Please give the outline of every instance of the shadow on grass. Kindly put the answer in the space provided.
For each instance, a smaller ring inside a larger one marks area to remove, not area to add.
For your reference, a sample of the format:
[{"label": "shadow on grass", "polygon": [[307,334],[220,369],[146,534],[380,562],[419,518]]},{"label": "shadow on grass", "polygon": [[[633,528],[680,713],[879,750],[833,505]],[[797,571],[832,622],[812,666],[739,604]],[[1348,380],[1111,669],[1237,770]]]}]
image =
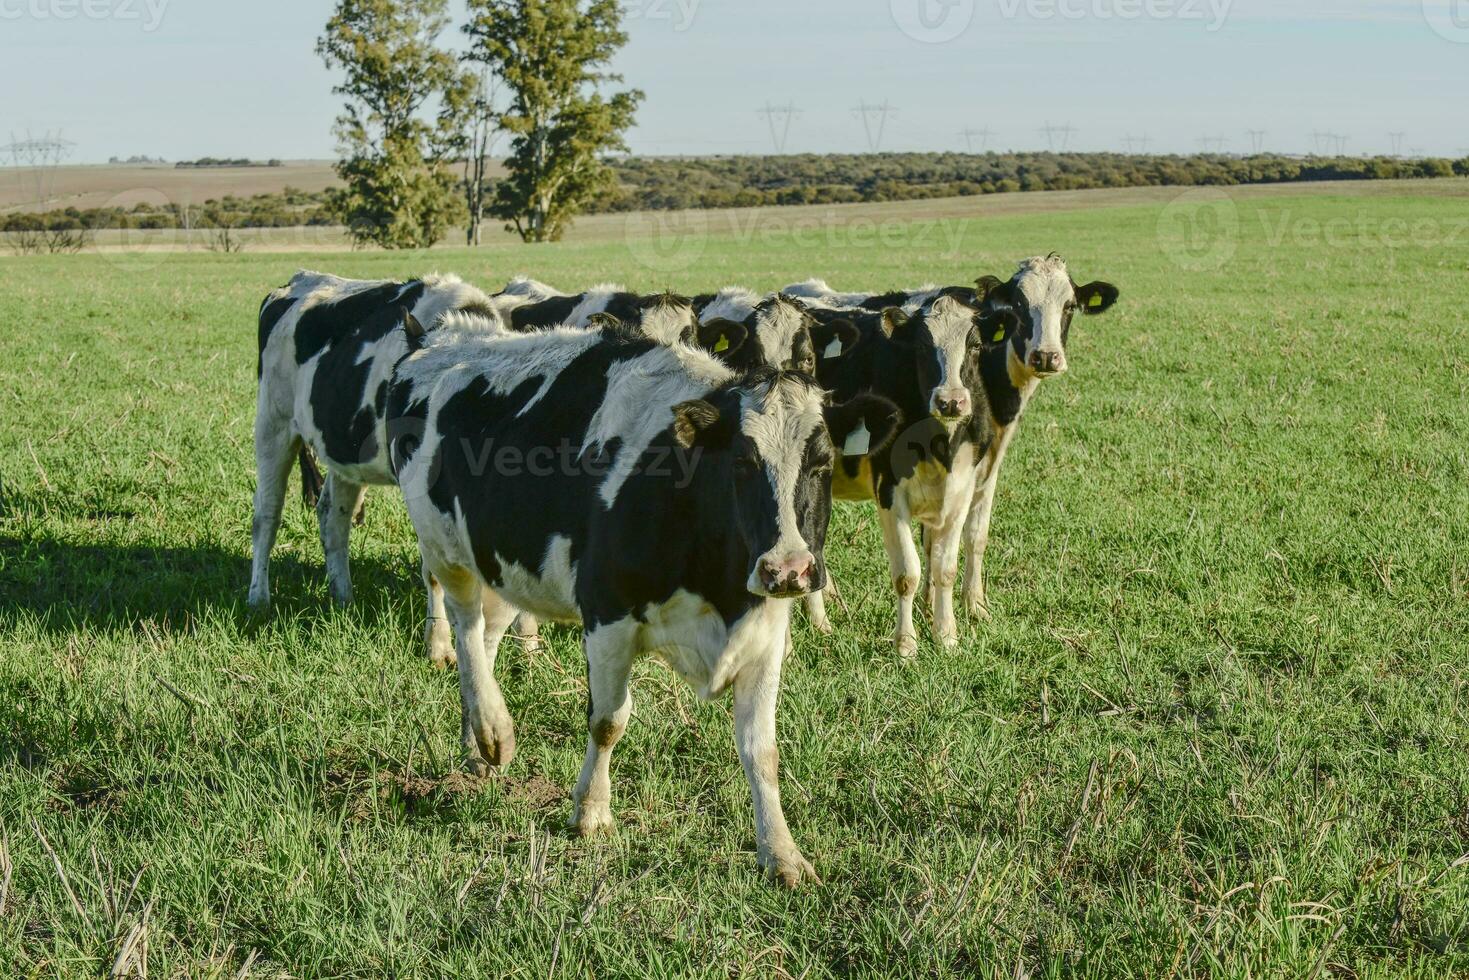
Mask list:
[{"label": "shadow on grass", "polygon": [[[250,572],[248,556],[210,546],[162,547],[74,543],[45,537],[22,537],[0,531],[0,626],[23,612],[33,613],[48,632],[70,633],[81,627],[111,630],[135,628],[146,620],[182,627],[209,614],[231,616],[243,624],[262,621],[245,604]],[[353,556],[354,607],[373,615],[401,607],[405,599],[415,599],[421,586],[418,567]],[[329,607],[322,562],[306,562],[283,552],[271,562],[272,597],[276,614],[323,611]]]}]

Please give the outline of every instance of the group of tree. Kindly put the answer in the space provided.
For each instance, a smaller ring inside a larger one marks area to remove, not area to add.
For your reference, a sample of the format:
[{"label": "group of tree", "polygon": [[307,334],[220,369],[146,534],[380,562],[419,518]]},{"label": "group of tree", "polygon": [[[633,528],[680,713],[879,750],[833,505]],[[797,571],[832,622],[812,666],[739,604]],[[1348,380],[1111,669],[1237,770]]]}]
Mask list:
[{"label": "group of tree", "polygon": [[[438,45],[449,23],[448,0],[340,0],[316,48],[329,67],[346,75],[334,92],[346,98],[335,128],[344,156],[336,168],[345,185],[330,201],[334,212],[356,241],[393,248],[424,247],[442,239],[454,220],[465,220],[469,242],[477,241],[484,214],[502,219],[528,242],[559,239],[573,215],[608,194],[616,184],[603,156],[626,148],[622,138],[643,95],[635,90],[605,94],[603,89],[622,80],[604,69],[625,41],[618,0],[468,0],[468,53],[458,57]],[[511,136],[505,178],[490,186],[486,161],[497,131]],[[453,177],[455,161],[465,161],[464,180]]]},{"label": "group of tree", "polygon": [[267,167],[272,168],[284,167],[283,160],[271,159],[263,162],[252,160],[248,158],[224,158],[204,157],[197,160],[189,161],[180,161],[174,165],[178,169],[237,168]]},{"label": "group of tree", "polygon": [[1469,175],[1469,160],[1377,158],[1196,155],[1182,156],[1087,153],[894,153],[853,155],[729,156],[686,158],[621,158],[611,163],[618,191],[598,197],[587,209],[593,211],[659,210],[895,201],[1017,192],[1155,186],[1208,186],[1336,180],[1425,178]]}]

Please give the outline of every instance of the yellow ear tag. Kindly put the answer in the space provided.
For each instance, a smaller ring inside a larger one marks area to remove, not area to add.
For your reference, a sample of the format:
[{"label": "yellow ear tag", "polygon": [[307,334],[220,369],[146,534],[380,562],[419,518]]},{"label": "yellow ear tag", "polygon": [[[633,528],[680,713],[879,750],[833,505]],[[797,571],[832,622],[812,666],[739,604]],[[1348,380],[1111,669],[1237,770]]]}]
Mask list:
[{"label": "yellow ear tag", "polygon": [[850,433],[844,444],[842,452],[844,456],[863,456],[867,454],[870,448],[871,436],[870,432],[865,425],[865,421],[859,421],[858,427]]},{"label": "yellow ear tag", "polygon": [[998,343],[1004,340],[1005,334],[1005,330],[1003,326],[996,331],[991,342]]},{"label": "yellow ear tag", "polygon": [[714,348],[714,353],[721,353],[730,349],[730,342],[727,336],[722,335]]},{"label": "yellow ear tag", "polygon": [[1093,294],[1088,301],[1088,308],[1097,308],[1102,306],[1104,301],[1102,294]]},{"label": "yellow ear tag", "polygon": [[834,338],[827,348],[823,351],[822,358],[829,359],[839,358],[842,354],[843,350],[840,338]]}]

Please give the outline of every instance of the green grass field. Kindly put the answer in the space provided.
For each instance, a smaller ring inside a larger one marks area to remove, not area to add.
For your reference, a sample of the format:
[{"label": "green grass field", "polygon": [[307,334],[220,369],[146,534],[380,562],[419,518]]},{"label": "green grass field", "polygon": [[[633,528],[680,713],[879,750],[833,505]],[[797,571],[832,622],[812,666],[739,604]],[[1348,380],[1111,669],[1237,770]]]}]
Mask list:
[{"label": "green grass field", "polygon": [[[0,976],[90,976],[146,963],[151,976],[517,976],[1443,977],[1469,974],[1469,287],[1469,188],[1458,182],[1421,193],[1227,199],[1194,192],[1176,203],[923,224],[865,223],[849,209],[825,231],[514,246],[415,254],[90,256],[0,262]],[[585,740],[584,677],[576,633],[554,628],[549,652],[504,654],[499,673],[518,726],[519,755],[507,774],[477,784],[459,771],[457,679],[419,660],[421,613],[413,529],[391,491],[375,491],[353,545],[356,606],[330,607],[313,516],[293,501],[273,565],[276,609],[262,621],[246,614],[257,303],[301,263],[363,278],[452,270],[493,289],[520,271],[569,287],[615,278],[638,288],[772,287],[816,273],[843,289],[970,279],[1059,248],[1079,279],[1106,278],[1122,287],[1120,308],[1072,331],[1072,372],[1039,395],[1003,475],[988,566],[994,623],[962,623],[963,649],[898,663],[889,645],[894,605],[871,507],[839,507],[827,553],[849,603],[828,640],[799,625],[779,716],[786,813],[825,885],[785,894],[757,874],[748,791],[733,748],[729,702],[703,704],[656,663],[637,672],[634,719],[613,763],[617,836],[588,844],[562,832]]]}]

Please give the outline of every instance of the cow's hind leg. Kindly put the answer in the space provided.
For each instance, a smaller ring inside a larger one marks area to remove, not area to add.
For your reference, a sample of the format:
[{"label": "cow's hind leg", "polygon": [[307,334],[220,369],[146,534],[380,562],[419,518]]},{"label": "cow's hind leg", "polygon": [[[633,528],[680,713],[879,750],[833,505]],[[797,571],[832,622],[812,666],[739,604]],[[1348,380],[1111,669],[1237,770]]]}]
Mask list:
[{"label": "cow's hind leg", "polygon": [[514,623],[512,634],[527,652],[536,652],[543,648],[543,642],[540,632],[540,624],[537,618],[531,614],[522,612],[517,617]]},{"label": "cow's hind leg", "polygon": [[423,562],[422,573],[427,599],[427,608],[425,628],[425,649],[430,663],[437,668],[445,668],[456,665],[456,654],[442,587],[429,569],[427,563]]},{"label": "cow's hind leg", "polygon": [[270,602],[269,559],[280,528],[289,474],[301,442],[291,429],[288,420],[258,411],[255,427],[257,482],[254,498],[252,529],[252,566],[248,600],[251,607],[258,609],[268,608]]},{"label": "cow's hind leg", "polygon": [[494,676],[495,661],[499,643],[515,614],[515,609],[492,592],[482,587],[477,577],[466,568],[450,567],[433,569],[432,575],[443,587],[446,607],[451,619],[455,636],[462,709],[462,739],[469,769],[477,775],[487,775],[491,767],[508,767],[515,753],[514,725]]},{"label": "cow's hind leg", "polygon": [[592,836],[612,829],[614,825],[611,809],[610,759],[613,749],[624,733],[632,708],[629,681],[636,623],[620,623],[600,627],[583,635],[588,668],[589,706],[589,738],[584,763],[574,792],[572,828],[582,836]]},{"label": "cow's hind leg", "polygon": [[338,603],[344,605],[352,603],[353,594],[350,574],[349,541],[353,519],[362,503],[366,487],[350,482],[333,472],[327,476],[325,489],[317,505],[317,511],[328,579],[332,597]]}]

